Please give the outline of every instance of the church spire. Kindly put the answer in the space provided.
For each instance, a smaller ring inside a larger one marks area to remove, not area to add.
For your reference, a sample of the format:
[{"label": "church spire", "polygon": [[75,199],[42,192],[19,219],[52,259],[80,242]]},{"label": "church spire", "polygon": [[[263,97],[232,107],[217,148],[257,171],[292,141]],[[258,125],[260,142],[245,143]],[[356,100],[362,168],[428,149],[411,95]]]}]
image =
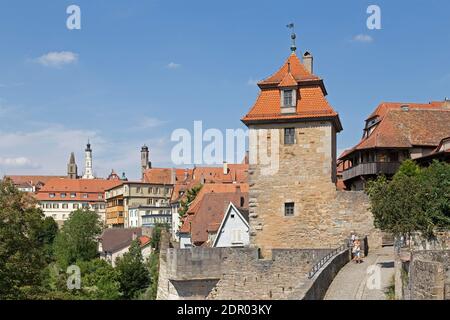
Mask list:
[{"label": "church spire", "polygon": [[70,179],[76,179],[78,178],[77,167],[75,160],[75,156],[73,152],[72,152],[70,156],[69,162],[67,168],[67,177]]},{"label": "church spire", "polygon": [[92,151],[90,142],[89,139],[85,150],[85,171],[83,177],[83,179],[94,179],[92,161]]}]

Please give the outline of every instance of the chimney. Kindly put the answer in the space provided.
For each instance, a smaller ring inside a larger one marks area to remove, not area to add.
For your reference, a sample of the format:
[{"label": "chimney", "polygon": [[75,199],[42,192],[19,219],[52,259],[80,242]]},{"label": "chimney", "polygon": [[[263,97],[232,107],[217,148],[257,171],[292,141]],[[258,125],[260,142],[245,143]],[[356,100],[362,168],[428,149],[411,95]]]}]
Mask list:
[{"label": "chimney", "polygon": [[133,241],[137,239],[137,233],[135,230],[132,235],[132,239]]},{"label": "chimney", "polygon": [[171,168],[171,184],[174,185],[175,185],[176,181],[176,172],[174,168]]},{"label": "chimney", "polygon": [[444,100],[443,107],[447,109],[450,109],[450,99],[446,97]]},{"label": "chimney", "polygon": [[303,56],[303,63],[305,67],[309,73],[313,74],[313,56],[307,51],[306,51]]},{"label": "chimney", "polygon": [[228,174],[228,164],[225,160],[223,163],[223,174],[226,175]]}]

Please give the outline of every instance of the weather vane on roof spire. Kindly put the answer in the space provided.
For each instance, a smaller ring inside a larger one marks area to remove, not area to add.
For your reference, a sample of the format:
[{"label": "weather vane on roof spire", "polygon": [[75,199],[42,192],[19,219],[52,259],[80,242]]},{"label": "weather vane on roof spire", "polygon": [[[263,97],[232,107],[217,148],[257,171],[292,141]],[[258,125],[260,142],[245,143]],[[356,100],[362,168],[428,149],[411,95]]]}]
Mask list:
[{"label": "weather vane on roof spire", "polygon": [[294,53],[296,50],[297,49],[296,44],[296,35],[294,29],[294,23],[289,23],[286,27],[292,30],[291,38],[292,42],[291,47],[291,51]]}]

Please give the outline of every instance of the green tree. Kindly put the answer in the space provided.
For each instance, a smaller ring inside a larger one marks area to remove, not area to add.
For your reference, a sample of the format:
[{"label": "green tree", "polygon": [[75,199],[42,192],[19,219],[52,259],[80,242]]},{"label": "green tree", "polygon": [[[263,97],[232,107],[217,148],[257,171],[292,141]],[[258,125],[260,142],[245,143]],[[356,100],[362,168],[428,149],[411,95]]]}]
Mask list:
[{"label": "green tree", "polygon": [[159,244],[161,240],[161,234],[162,230],[168,231],[170,227],[168,224],[163,224],[159,223],[157,224],[156,224],[152,231],[151,246],[153,249],[158,251],[159,249]]},{"label": "green tree", "polygon": [[128,252],[123,255],[120,259],[119,257],[116,263],[116,267],[119,277],[120,289],[125,299],[133,299],[138,297],[150,284],[150,279],[149,272],[144,263],[139,240],[134,240],[131,245]]},{"label": "green tree", "polygon": [[433,229],[446,229],[450,228],[450,164],[442,162],[434,161],[430,166],[424,169],[419,177],[422,189],[421,190],[421,199],[424,204],[424,210],[426,214],[429,227],[426,233],[431,234]]},{"label": "green tree", "polygon": [[450,228],[450,164],[435,162],[429,167],[421,170],[413,161],[405,161],[390,182],[383,176],[369,182],[366,190],[371,200],[371,209],[374,216],[375,226],[384,231],[390,232],[397,236],[410,234],[412,232],[418,231],[429,237],[433,236],[436,228]]},{"label": "green tree", "polygon": [[112,267],[109,263],[101,259],[94,259],[87,262],[83,261],[76,264],[80,267],[82,278],[81,282],[82,286],[83,295],[86,299],[103,300],[113,300],[120,299],[121,295],[120,290],[119,274],[117,270]]},{"label": "green tree", "polygon": [[52,217],[46,217],[43,221],[40,229],[36,230],[34,235],[37,241],[43,245],[46,258],[46,260],[49,264],[54,259],[53,250],[53,244],[55,239],[58,232],[58,225]]},{"label": "green tree", "polygon": [[69,219],[64,224],[61,230],[56,237],[54,243],[54,251],[56,260],[61,268],[65,269],[70,265],[78,261],[88,261],[97,257],[98,254],[97,239],[102,230],[101,223],[98,216],[95,212],[87,210],[76,210],[70,214]]},{"label": "green tree", "polygon": [[33,295],[39,286],[42,280],[42,270],[46,265],[46,260],[43,243],[36,235],[43,229],[44,220],[42,211],[36,207],[36,201],[30,196],[17,190],[10,179],[5,179],[0,182],[0,299],[15,299],[28,298],[29,295]]},{"label": "green tree", "polygon": [[197,185],[192,188],[187,190],[186,193],[186,197],[185,199],[180,201],[180,209],[178,210],[180,218],[183,218],[186,214],[192,201],[194,200],[202,188],[202,185]]}]

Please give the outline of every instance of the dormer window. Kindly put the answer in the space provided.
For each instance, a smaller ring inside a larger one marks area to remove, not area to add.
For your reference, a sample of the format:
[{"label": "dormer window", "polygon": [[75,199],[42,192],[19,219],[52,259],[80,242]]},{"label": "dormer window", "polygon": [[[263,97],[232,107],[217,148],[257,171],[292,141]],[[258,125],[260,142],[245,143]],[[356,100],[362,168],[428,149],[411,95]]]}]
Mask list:
[{"label": "dormer window", "polygon": [[283,106],[292,106],[293,90],[283,90]]},{"label": "dormer window", "polygon": [[280,90],[281,100],[280,102],[281,106],[281,113],[295,113],[296,111],[296,99],[297,101],[296,93],[296,89],[291,88],[289,89],[284,89]]}]

